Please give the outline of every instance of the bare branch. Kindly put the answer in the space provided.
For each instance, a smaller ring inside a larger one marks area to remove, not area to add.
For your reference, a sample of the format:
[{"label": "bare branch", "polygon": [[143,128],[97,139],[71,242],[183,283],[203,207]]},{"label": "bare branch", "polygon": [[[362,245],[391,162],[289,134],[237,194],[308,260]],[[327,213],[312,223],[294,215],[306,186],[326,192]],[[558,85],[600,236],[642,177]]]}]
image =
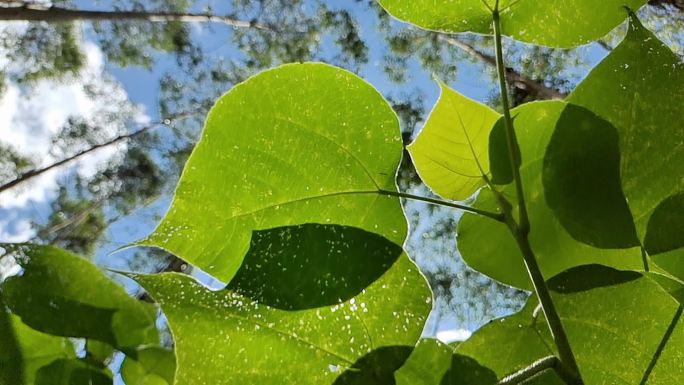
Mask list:
[{"label": "bare branch", "polygon": [[[169,124],[168,120],[153,123],[136,131],[129,133],[120,135],[110,140],[93,146],[68,157],[46,166],[23,173],[13,180],[0,186],[0,193],[15,187],[35,177],[45,173],[51,170],[72,162],[80,158],[97,150],[108,147],[127,140],[135,138],[151,130],[160,126],[165,126]],[[179,119],[194,116],[196,112],[178,114],[174,119]]]},{"label": "bare branch", "polygon": [[27,6],[0,6],[0,20],[6,21],[11,20],[55,22],[68,22],[81,20],[94,21],[135,21],[158,22],[170,22],[174,21],[185,22],[203,22],[220,23],[239,28],[254,28],[264,30],[272,30],[270,27],[253,21],[245,21],[223,16],[219,16],[207,13],[150,12],[128,11],[103,11],[79,10],[56,7],[45,7],[33,5]]},{"label": "bare branch", "polygon": [[[566,98],[567,94],[546,86],[538,81],[529,78],[510,68],[506,68],[506,80],[517,87],[529,91],[542,99],[561,99]],[[472,57],[493,67],[496,67],[496,58],[492,56],[479,51],[470,45],[458,39],[447,35],[441,34],[437,37],[445,43],[458,48],[470,55]]]}]

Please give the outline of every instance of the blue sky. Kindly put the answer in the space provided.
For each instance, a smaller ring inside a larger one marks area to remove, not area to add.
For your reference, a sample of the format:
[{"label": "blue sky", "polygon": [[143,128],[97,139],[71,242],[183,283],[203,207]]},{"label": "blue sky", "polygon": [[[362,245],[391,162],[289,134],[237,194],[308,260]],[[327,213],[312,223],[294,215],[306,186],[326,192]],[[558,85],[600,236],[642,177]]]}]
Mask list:
[{"label": "blue sky", "polygon": [[[409,80],[401,85],[391,82],[383,71],[383,56],[386,49],[384,37],[376,31],[376,16],[365,7],[354,2],[345,0],[328,0],[327,4],[334,9],[344,8],[351,12],[358,22],[362,37],[369,48],[369,62],[361,68],[360,74],[384,94],[392,96],[406,95],[417,92],[423,96],[427,115],[438,96],[438,88],[430,73],[421,67],[417,59],[409,63]],[[130,100],[141,105],[145,114],[153,121],[158,119],[159,79],[165,72],[174,68],[176,59],[169,55],[156,54],[155,64],[151,71],[137,67],[122,68],[107,62],[92,42],[96,41],[91,30],[85,26],[84,43],[88,44],[96,72],[111,74]],[[113,223],[109,228],[107,238],[97,252],[96,262],[109,267],[124,268],[134,250],[127,250],[113,254],[114,250],[144,237],[154,229],[159,218],[168,208],[171,198],[167,194],[155,202]],[[23,200],[21,204],[6,206],[0,199],[0,216],[5,218],[4,223],[0,218],[0,234],[9,238],[3,240],[25,240],[10,238],[19,234],[31,234],[24,229],[27,218],[34,221],[44,221],[49,210],[50,199],[54,196],[54,180],[94,163],[95,159],[89,159],[79,166],[52,176],[52,182],[48,181],[43,187],[29,187],[34,189],[45,188],[40,194],[34,194]],[[450,85],[460,92],[474,99],[485,102],[494,84],[485,66],[462,62],[458,64],[458,77]],[[198,25],[192,28],[195,41],[200,41],[203,49],[212,56],[229,58],[242,57],[242,53],[230,45],[231,27],[213,24],[209,27]],[[448,318],[429,330],[474,329],[486,320],[473,315],[467,323]],[[47,114],[56,109],[64,109],[65,100],[54,102],[56,95],[50,84],[45,84],[43,93],[52,98],[45,97],[44,108]],[[605,51],[597,46],[579,48],[589,65],[596,63],[605,55]],[[206,1],[214,6],[216,13],[230,12],[224,1]],[[3,129],[11,135],[30,135],[16,131],[24,126],[17,125],[10,132],[8,127],[0,127],[0,134]],[[4,108],[13,109],[14,115],[18,115],[19,107],[4,99]],[[75,5],[92,10],[92,1],[78,0]],[[82,112],[82,104],[77,103],[66,110],[75,113]],[[322,52],[334,51],[331,41],[324,41]],[[582,67],[579,73],[585,75],[589,67]],[[203,277],[203,282],[212,283],[208,277]],[[106,8],[108,1],[103,1],[100,6]],[[423,224],[422,228],[430,227],[428,222]],[[45,134],[50,131],[44,128],[41,133]],[[36,150],[26,147],[19,150]],[[412,207],[420,212],[421,207]],[[24,115],[23,120],[31,118]],[[106,161],[105,157],[97,159]]]},{"label": "blue sky", "polygon": [[[327,4],[334,9],[345,8],[353,14],[358,22],[363,39],[369,47],[369,62],[361,68],[360,74],[384,94],[392,96],[406,95],[417,92],[423,96],[427,115],[438,96],[438,88],[430,73],[421,67],[416,59],[409,63],[409,81],[399,85],[390,81],[383,71],[383,57],[386,47],[385,39],[376,30],[376,16],[355,2],[344,0],[328,0]],[[155,56],[155,64],[151,71],[137,67],[121,68],[105,61],[94,43],[95,39],[90,29],[85,26],[84,42],[88,45],[94,73],[107,73],[112,75],[130,100],[141,105],[146,116],[153,121],[158,119],[159,79],[165,72],[174,68],[175,57],[159,54]],[[153,203],[115,222],[109,227],[107,237],[98,251],[95,260],[102,265],[115,268],[125,268],[134,250],[126,250],[112,254],[116,250],[148,235],[153,229],[170,204],[171,196],[167,194]],[[49,211],[50,200],[54,195],[54,180],[94,163],[95,159],[89,159],[77,167],[70,168],[38,186],[28,187],[40,191],[9,205],[0,198],[0,241],[26,240],[31,234],[25,227],[27,220],[44,221]],[[458,76],[450,86],[469,97],[485,103],[494,84],[485,67],[462,61],[458,66]],[[230,28],[223,25],[214,25],[210,27],[198,26],[192,28],[195,41],[201,41],[202,48],[213,56],[229,58],[244,55],[229,44]],[[70,95],[71,89],[67,88],[55,90],[55,85],[45,84],[41,90],[45,97],[37,101],[47,116],[54,110],[62,109],[75,113],[90,111],[77,101],[65,109],[66,100],[54,101],[61,95]],[[452,337],[462,338],[467,335],[462,329],[473,330],[486,321],[475,313],[463,319],[444,317],[439,324],[428,325],[429,333],[439,331],[452,333]],[[576,70],[580,76],[586,75],[589,68],[603,58],[607,52],[596,45],[579,48],[588,65]],[[13,125],[10,130],[8,122],[5,127],[0,127],[0,134],[30,137],[29,125]],[[11,110],[16,119],[31,120],[31,116],[19,117],[21,110],[18,99],[15,105],[5,97],[0,104],[0,112]],[[421,231],[428,232],[432,219],[427,217],[417,228]],[[214,5],[217,13],[230,12],[226,6],[215,6],[226,2],[208,1]],[[92,7],[92,1],[78,0],[76,5],[86,9]],[[19,141],[21,150],[34,151],[26,142]],[[322,47],[323,52],[335,50],[327,40]],[[413,205],[409,208],[419,213],[424,211],[424,206]],[[208,284],[217,284],[206,276],[201,276],[202,281]],[[415,232],[410,235],[410,239],[420,239],[422,234]],[[453,215],[453,212],[439,212],[441,216]],[[49,129],[38,130],[43,134],[49,133]],[[108,2],[104,1],[100,5],[105,9]],[[74,91],[74,100],[78,100],[78,94]],[[100,161],[106,161],[106,157],[96,158]]]},{"label": "blue sky", "polygon": [[[360,68],[360,74],[384,94],[390,96],[402,96],[416,92],[423,97],[427,115],[438,96],[438,88],[430,73],[422,68],[418,60],[409,61],[408,81],[398,84],[391,82],[383,70],[383,56],[386,51],[386,43],[382,35],[378,32],[376,15],[361,4],[344,0],[330,0],[325,2],[331,9],[346,9],[354,16],[358,23],[362,38],[369,47],[369,62]],[[106,61],[93,43],[97,40],[87,23],[84,27],[84,42],[89,48],[89,56],[97,72],[113,75],[120,88],[130,100],[141,105],[146,116],[153,121],[158,119],[159,78],[166,72],[175,69],[175,58],[171,55],[155,54],[155,64],[151,70],[138,67],[122,68]],[[134,250],[127,250],[111,255],[112,251],[144,237],[152,231],[170,203],[171,197],[167,195],[155,202],[113,223],[109,228],[107,238],[97,252],[96,261],[102,265],[123,269]],[[63,177],[74,171],[90,166],[98,161],[106,161],[106,156],[94,159],[87,159],[77,166],[52,176],[52,182],[48,181],[41,187],[29,186],[29,190],[40,190],[40,194],[34,192],[20,204],[5,206],[0,201],[0,213],[8,220],[0,221],[0,235],[31,234],[26,229],[27,218],[33,221],[44,221],[49,210],[49,203],[54,194],[54,179]],[[243,57],[242,53],[230,44],[231,28],[221,24],[201,25],[192,26],[193,40],[200,43],[205,52],[213,57],[234,58]],[[458,66],[457,79],[449,85],[462,93],[484,103],[494,84],[493,79],[486,73],[487,67],[462,61]],[[44,93],[50,96],[44,107],[47,116],[55,109],[63,109],[79,114],[81,103],[66,109],[62,106],[65,100],[53,101],[60,96],[50,94],[50,84],[46,84]],[[596,63],[606,52],[594,46],[581,48],[588,63]],[[228,2],[208,0],[197,4],[210,4],[217,14],[230,13]],[[332,42],[324,40],[321,50],[323,56],[335,50]],[[93,9],[92,1],[78,0],[75,5],[85,9]],[[452,323],[448,327],[466,327],[470,329],[477,327],[477,322],[459,326]],[[97,7],[107,9],[108,1],[101,1]],[[14,126],[12,135],[16,135],[18,126]],[[42,129],[43,135],[47,137],[48,129]],[[22,148],[20,143],[20,150],[35,150],[35,148]],[[15,116],[19,108],[14,106]],[[401,26],[396,20],[393,25]],[[201,11],[201,5],[194,10]],[[10,102],[6,107],[13,108]]]}]

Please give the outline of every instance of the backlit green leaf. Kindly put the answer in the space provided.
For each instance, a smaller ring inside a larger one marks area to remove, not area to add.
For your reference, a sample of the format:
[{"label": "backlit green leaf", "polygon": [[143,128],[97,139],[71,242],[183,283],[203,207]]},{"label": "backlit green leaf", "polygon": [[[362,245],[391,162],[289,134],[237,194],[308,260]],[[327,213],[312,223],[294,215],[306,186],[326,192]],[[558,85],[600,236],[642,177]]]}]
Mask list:
[{"label": "backlit green leaf", "polygon": [[667,198],[658,205],[654,210],[649,220],[643,246],[652,254],[659,254],[684,247],[684,192],[682,192]]},{"label": "backlit green leaf", "polygon": [[582,107],[570,104],[565,107],[559,118],[545,153],[543,169],[543,182],[546,201],[566,230],[577,240],[601,248],[628,248],[640,245],[632,217],[623,192],[620,179],[620,157],[618,132],[611,124]]},{"label": "backlit green leaf", "polygon": [[[230,290],[210,291],[191,278],[178,274],[165,274],[150,276],[133,276],[160,304],[167,317],[174,337],[178,366],[175,382],[188,385],[212,383],[216,385],[241,383],[260,384],[357,384],[362,385],[383,384],[405,360],[419,337],[430,308],[431,297],[423,278],[406,255],[402,254],[383,275],[354,297],[336,305],[300,310],[282,310],[267,306]],[[274,275],[257,277],[264,284],[269,284],[264,280],[277,279]],[[298,288],[288,288],[294,293]],[[283,246],[275,243],[274,248]],[[286,261],[284,254],[280,259]]]},{"label": "backlit green leaf", "polygon": [[21,385],[25,383],[24,378],[24,368],[25,364],[18,338],[19,337],[14,329],[13,321],[9,313],[6,311],[5,306],[0,297],[0,341],[3,341],[0,345],[0,384],[14,384]]},{"label": "backlit green leaf", "polygon": [[1,286],[5,301],[13,313],[21,317],[22,321],[34,329],[47,333],[62,336],[87,338],[105,342],[123,351],[139,345],[158,342],[157,330],[155,326],[155,310],[130,297],[123,288],[105,275],[97,267],[87,260],[55,247],[26,244],[1,244],[6,252],[3,258],[12,258],[24,269],[21,274],[7,279]]},{"label": "backlit green leaf", "polygon": [[670,274],[674,276],[683,281],[684,281],[684,247],[679,249],[651,256],[651,260],[653,260],[656,264],[658,266],[662,268]]},{"label": "backlit green leaf", "polygon": [[[684,179],[681,174],[684,161],[684,124],[681,118],[684,114],[684,66],[678,56],[673,53],[649,31],[644,28],[636,18],[632,17],[628,34],[622,43],[611,52],[606,59],[597,66],[569,97],[570,102],[586,107],[616,127],[620,140],[619,146],[621,158],[620,173],[623,188],[633,214],[640,239],[646,239],[647,225],[655,209],[669,198],[684,191]],[[659,228],[655,222],[648,231],[655,232],[677,232],[676,235],[663,237],[663,233],[650,235],[649,247],[656,252],[664,251],[667,245],[653,244],[656,239],[663,240],[681,236],[681,228]],[[665,221],[659,225],[666,226],[670,223]]]},{"label": "backlit green leaf", "polygon": [[420,339],[406,362],[395,374],[396,381],[397,385],[439,384],[450,369],[452,358],[454,351],[453,347],[446,345],[435,339]]},{"label": "backlit green leaf", "polygon": [[82,360],[76,359],[58,359],[39,369],[36,375],[36,380],[35,385],[112,385],[112,380],[111,374],[108,369],[101,369],[93,366]]},{"label": "backlit green leaf", "polygon": [[489,172],[488,140],[490,131],[500,117],[498,113],[487,106],[470,99],[453,90],[440,81],[441,94],[428,119],[417,138],[408,148],[421,179],[435,192],[445,198],[453,200],[463,200],[469,197],[485,183],[483,176]]},{"label": "backlit green leaf", "polygon": [[[552,279],[549,284],[554,302],[559,312],[586,384],[631,384],[668,385],[682,383],[684,379],[682,364],[684,357],[684,323],[681,319],[682,307],[659,286],[649,278],[635,272],[623,272],[599,265],[590,265],[575,268]],[[510,317],[492,322],[478,331],[468,340],[458,346],[457,353],[471,357],[484,366],[493,370],[499,378],[528,365],[537,359],[554,354],[552,341],[542,312],[535,319],[533,310],[537,303],[533,297],[523,311]]]},{"label": "backlit green leaf", "polygon": [[[456,352],[457,347],[445,345],[436,340],[430,339],[424,339],[419,342],[402,368],[395,373],[396,385],[494,385],[498,384],[497,374],[491,369],[482,365],[475,359],[469,356]],[[534,344],[527,346],[528,350],[522,349],[513,341],[506,344],[491,350],[501,355],[504,371],[515,366],[517,362],[525,362],[519,366],[524,367],[532,363],[524,361],[530,357],[538,356],[529,352],[538,352]],[[562,385],[563,383],[552,373],[545,373],[532,380],[525,382],[525,384]],[[511,331],[506,328],[501,328],[496,330],[497,335],[491,334],[487,338],[500,338],[499,334],[505,335]],[[518,353],[522,353],[521,360],[516,359]],[[514,334],[519,334],[519,330],[513,330]]]},{"label": "backlit green leaf", "polygon": [[308,223],[333,223],[360,228],[378,234],[401,246],[406,236],[406,224],[397,198],[379,195],[378,190],[396,190],[394,176],[403,151],[398,121],[390,106],[373,87],[352,73],[325,64],[307,63],[287,65],[261,73],[234,88],[220,99],[209,114],[201,140],[188,160],[170,209],[156,231],[140,244],[164,248],[222,280],[229,281],[238,270],[249,247],[252,231]]},{"label": "backlit green leaf", "polygon": [[[507,139],[505,122],[505,118],[501,117],[496,123],[492,129],[489,136],[489,154],[491,178],[492,183],[498,185],[503,185],[512,183],[514,179]],[[516,167],[520,168],[521,162],[521,156],[519,146],[515,146],[515,155]],[[515,117],[512,118],[513,125],[515,128]]]},{"label": "backlit green leaf", "polygon": [[469,357],[455,353],[455,346],[450,346],[433,339],[422,339],[416,346],[404,366],[395,373],[396,385],[494,385],[497,381],[496,376],[493,371],[480,365],[476,361]]},{"label": "backlit green leaf", "polygon": [[[547,101],[525,104],[512,110],[522,157],[521,172],[531,225],[530,241],[544,276],[551,277],[571,267],[584,264],[597,263],[624,269],[643,269],[641,253],[638,247],[626,249],[599,249],[578,241],[571,236],[561,224],[547,204],[542,182],[543,163],[545,151],[557,124],[567,107],[566,103],[559,101]],[[459,223],[458,230],[458,248],[466,262],[475,269],[495,279],[517,287],[531,289],[528,277],[519,248],[505,225],[477,215],[465,214]],[[494,211],[499,208],[489,189],[482,189],[474,205],[479,208]],[[515,197],[515,190],[513,184],[503,187],[504,196]]]},{"label": "backlit green leaf", "polygon": [[114,353],[115,349],[110,345],[106,343],[95,340],[87,340],[85,347],[86,353],[86,357],[90,362],[94,362],[104,364],[107,360],[111,358]]},{"label": "backlit green leaf", "polygon": [[37,370],[56,359],[69,359],[75,357],[74,347],[68,339],[41,333],[30,328],[21,322],[20,318],[6,312],[3,304],[0,301],[0,383],[15,385],[34,385]]},{"label": "backlit green leaf", "polygon": [[149,347],[136,352],[135,358],[129,356],[125,358],[120,371],[123,379],[126,385],[173,385],[176,367],[175,356],[173,351],[158,347]]},{"label": "backlit green leaf", "polygon": [[451,33],[470,32],[493,34],[492,25],[492,12],[498,2],[499,6],[503,34],[510,36],[517,40],[542,45],[560,47],[570,47],[587,43],[602,37],[628,17],[623,5],[638,10],[647,0],[566,0],[562,1],[544,0],[379,0],[380,4],[394,17],[426,29]]},{"label": "backlit green leaf", "polygon": [[[538,334],[546,332],[546,326],[543,319],[533,322],[533,314],[537,302],[532,298],[521,311],[508,318],[495,320],[486,325],[476,332],[456,349],[456,353],[470,358],[491,371],[492,375],[477,385],[495,385],[499,379],[526,367],[540,359],[554,354],[550,347],[554,345],[540,338]],[[544,372],[542,380],[533,383],[549,385],[562,385],[563,383],[554,372]],[[500,349],[492,349],[491,346],[500,346]]]}]

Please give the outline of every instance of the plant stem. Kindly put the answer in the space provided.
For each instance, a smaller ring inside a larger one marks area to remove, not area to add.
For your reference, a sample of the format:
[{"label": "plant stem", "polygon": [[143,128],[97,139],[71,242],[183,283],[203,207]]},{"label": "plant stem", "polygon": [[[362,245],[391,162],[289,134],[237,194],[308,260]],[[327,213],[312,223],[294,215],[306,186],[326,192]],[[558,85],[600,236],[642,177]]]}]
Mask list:
[{"label": "plant stem", "polygon": [[399,192],[379,189],[378,191],[381,195],[385,195],[399,197],[406,199],[415,200],[437,205],[459,209],[484,216],[502,222],[504,221],[504,216],[500,213],[495,213],[459,204],[446,201]]},{"label": "plant stem", "polygon": [[526,208],[522,182],[519,168],[520,160],[517,155],[519,151],[516,151],[518,145],[515,132],[513,127],[508,96],[508,90],[503,59],[502,45],[501,41],[502,37],[500,29],[500,20],[498,11],[496,8],[493,13],[496,51],[496,63],[500,89],[506,132],[506,137],[509,156],[513,174],[518,202],[518,221],[519,230],[529,234],[529,221]]},{"label": "plant stem", "polygon": [[505,377],[498,382],[497,385],[510,385],[519,384],[524,382],[544,371],[550,369],[554,370],[558,376],[565,380],[566,382],[570,381],[569,374],[563,369],[565,369],[556,356],[550,356],[539,359],[527,367],[520,370]]},{"label": "plant stem", "polygon": [[561,362],[574,376],[574,381],[568,383],[568,385],[579,385],[583,384],[577,363],[573,353],[566,333],[559,315],[555,307],[548,288],[545,281],[530,245],[528,237],[519,232],[514,232],[514,236],[522,254],[530,278],[532,282],[535,293],[538,298],[546,319],[548,327],[558,351]]},{"label": "plant stem", "polygon": [[583,384],[577,363],[559,315],[554,305],[547,286],[529,241],[530,225],[526,205],[520,169],[519,149],[515,131],[512,122],[510,110],[503,58],[501,25],[498,5],[498,1],[492,13],[495,38],[496,61],[503,109],[509,159],[513,173],[518,203],[518,219],[517,224],[510,209],[506,209],[506,205],[502,204],[507,224],[521,251],[527,271],[534,288],[535,293],[538,297],[553,339],[558,350],[561,363],[573,374],[571,380],[565,380],[570,385],[578,385]]}]

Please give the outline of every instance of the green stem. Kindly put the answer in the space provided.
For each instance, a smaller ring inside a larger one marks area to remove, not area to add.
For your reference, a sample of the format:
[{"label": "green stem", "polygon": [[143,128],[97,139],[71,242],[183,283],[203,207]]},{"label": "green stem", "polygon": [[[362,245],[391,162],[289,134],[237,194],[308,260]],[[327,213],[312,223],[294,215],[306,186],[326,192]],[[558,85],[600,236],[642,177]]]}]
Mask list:
[{"label": "green stem", "polygon": [[647,272],[651,271],[650,270],[648,259],[648,255],[643,245],[641,245],[641,251],[642,261],[644,268],[645,271]]},{"label": "green stem", "polygon": [[522,253],[524,261],[536,295],[538,298],[546,319],[548,327],[558,351],[561,362],[574,376],[574,380],[568,383],[568,385],[579,385],[583,384],[578,366],[570,345],[568,338],[559,315],[556,309],[545,281],[530,245],[528,237],[519,232],[512,231],[517,243]]},{"label": "green stem", "polygon": [[561,363],[574,375],[572,381],[565,381],[572,385],[578,385],[583,384],[578,366],[570,344],[560,318],[557,312],[529,241],[530,225],[526,207],[522,181],[519,166],[520,162],[518,158],[519,148],[511,117],[503,58],[501,24],[498,3],[492,13],[495,38],[496,62],[503,108],[508,151],[515,184],[518,203],[518,223],[514,219],[509,205],[502,203],[506,222],[520,249],[530,278],[534,288],[535,293],[538,297],[553,339],[558,350]]},{"label": "green stem", "polygon": [[459,204],[446,201],[399,192],[379,189],[378,192],[382,195],[394,196],[412,200],[420,201],[436,205],[454,208],[484,216],[502,222],[504,221],[504,216],[500,213],[495,213]]},{"label": "green stem", "polygon": [[501,379],[496,385],[513,385],[522,383],[534,377],[543,371],[551,369],[555,371],[558,376],[566,381],[566,382],[571,381],[569,373],[567,372],[556,356],[549,356],[538,360],[526,367]]},{"label": "green stem", "polygon": [[504,67],[502,45],[501,41],[500,20],[498,10],[494,10],[493,15],[495,36],[496,54],[496,63],[501,95],[503,110],[507,144],[509,156],[509,160],[511,164],[515,184],[518,203],[518,212],[519,228],[521,232],[529,233],[529,221],[526,207],[522,181],[519,168],[520,160],[518,156],[516,135],[513,127],[508,96],[508,88],[506,82],[506,72]]}]

